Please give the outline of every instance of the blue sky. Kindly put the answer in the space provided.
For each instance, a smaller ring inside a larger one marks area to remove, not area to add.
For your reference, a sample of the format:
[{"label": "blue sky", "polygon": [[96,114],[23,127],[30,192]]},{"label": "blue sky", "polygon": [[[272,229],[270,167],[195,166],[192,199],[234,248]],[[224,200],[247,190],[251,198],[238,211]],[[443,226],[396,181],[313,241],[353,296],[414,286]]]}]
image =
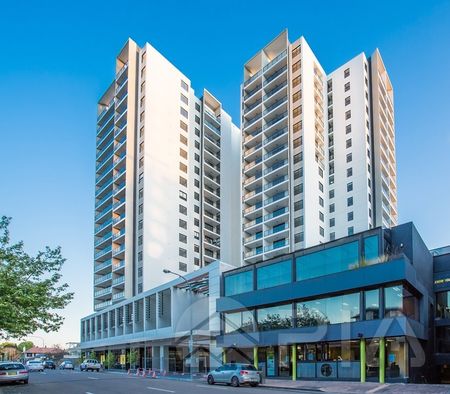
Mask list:
[{"label": "blue sky", "polygon": [[92,311],[92,271],[96,101],[112,80],[114,73],[114,58],[129,36],[141,44],[148,41],[190,78],[197,93],[205,87],[218,97],[238,123],[239,91],[243,63],[284,28],[288,28],[291,40],[304,35],[324,68],[329,72],[362,51],[370,55],[376,47],[380,49],[395,89],[396,133],[400,222],[413,220],[430,248],[450,244],[450,99],[450,1],[390,1],[366,2],[358,1],[332,2],[292,1],[266,2],[229,1],[219,2],[187,2],[167,0],[163,2],[142,1],[76,2],[24,1],[3,3],[0,15],[0,118],[1,174],[0,213],[13,217],[13,237],[24,240],[29,251],[34,252],[45,245],[61,245],[68,260],[64,269],[65,278],[76,293],[75,301],[64,312],[68,319],[59,334],[45,335],[46,344],[60,343],[78,339],[79,318]]}]

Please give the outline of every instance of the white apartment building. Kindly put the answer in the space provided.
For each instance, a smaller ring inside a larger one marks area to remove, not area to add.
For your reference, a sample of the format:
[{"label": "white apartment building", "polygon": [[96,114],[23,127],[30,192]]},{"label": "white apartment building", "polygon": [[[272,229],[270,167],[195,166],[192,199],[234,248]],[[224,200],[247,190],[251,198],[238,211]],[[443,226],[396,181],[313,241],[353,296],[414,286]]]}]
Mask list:
[{"label": "white apartment building", "polygon": [[205,89],[200,99],[196,97],[190,80],[149,44],[140,47],[130,38],[117,57],[115,79],[98,102],[95,210],[94,303],[96,311],[158,286],[171,279],[161,271],[167,269],[182,275],[200,268],[218,259],[231,264],[240,264],[241,255],[240,246],[241,216],[234,214],[240,210],[240,132],[217,99]]},{"label": "white apartment building", "polygon": [[390,227],[397,223],[396,175],[393,94],[392,86],[378,50],[368,60],[363,52],[341,67],[327,75],[303,37],[291,43],[285,30],[247,62],[244,67],[244,81],[241,87],[241,117],[243,164],[243,254],[245,263],[251,263],[325,242],[377,226]]}]

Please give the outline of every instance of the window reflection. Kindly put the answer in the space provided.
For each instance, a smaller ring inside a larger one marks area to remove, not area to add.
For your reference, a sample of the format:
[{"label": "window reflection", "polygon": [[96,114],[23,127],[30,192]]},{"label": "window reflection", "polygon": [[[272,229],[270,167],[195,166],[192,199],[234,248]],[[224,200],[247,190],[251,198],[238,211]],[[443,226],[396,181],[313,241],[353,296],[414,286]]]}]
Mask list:
[{"label": "window reflection", "polygon": [[404,316],[408,317],[412,319],[419,320],[419,302],[418,298],[402,285],[395,286],[384,288],[385,308],[385,317],[389,317]]},{"label": "window reflection", "polygon": [[253,324],[254,320],[252,311],[244,310],[246,311],[242,311],[224,314],[225,320],[225,333],[230,333],[238,331],[239,332],[249,332],[253,331]]},{"label": "window reflection", "polygon": [[436,318],[450,319],[450,292],[446,291],[444,292],[440,292],[436,294]]},{"label": "window reflection", "polygon": [[249,271],[240,272],[232,275],[225,276],[224,281],[225,292],[225,296],[230,296],[246,292],[253,291],[253,271],[249,270]]},{"label": "window reflection", "polygon": [[262,289],[288,283],[292,281],[292,264],[291,260],[287,260],[279,262],[257,268],[257,288]]},{"label": "window reflection", "polygon": [[378,235],[373,235],[375,236],[371,236],[364,239],[364,265],[368,265],[377,264],[379,261],[379,239]]},{"label": "window reflection", "polygon": [[292,304],[286,304],[273,307],[263,308],[257,310],[257,320],[258,328],[260,331],[277,329],[290,328],[292,327]]},{"label": "window reflection", "polygon": [[365,300],[365,319],[368,320],[372,320],[379,319],[379,289],[375,289],[375,290],[366,291],[364,292]]}]

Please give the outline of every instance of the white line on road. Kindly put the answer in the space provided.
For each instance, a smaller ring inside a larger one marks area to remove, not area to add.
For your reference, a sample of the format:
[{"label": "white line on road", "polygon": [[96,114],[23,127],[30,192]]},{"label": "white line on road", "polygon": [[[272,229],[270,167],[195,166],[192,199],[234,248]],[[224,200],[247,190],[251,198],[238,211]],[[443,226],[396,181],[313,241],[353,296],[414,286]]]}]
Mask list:
[{"label": "white line on road", "polygon": [[212,388],[215,389],[223,390],[227,390],[227,388],[223,387],[214,386],[208,385],[202,385],[198,384],[195,386],[208,389]]},{"label": "white line on road", "polygon": [[385,388],[387,385],[388,384],[384,384],[368,391],[367,392],[367,393],[371,393],[372,394],[380,390]]},{"label": "white line on road", "polygon": [[147,387],[147,389],[152,390],[160,391],[162,392],[175,393],[175,391],[164,389],[152,387]]},{"label": "white line on road", "polygon": [[84,393],[87,394],[94,394],[90,392],[89,392]]},{"label": "white line on road", "polygon": [[100,379],[97,377],[88,377],[88,379],[96,380]]}]

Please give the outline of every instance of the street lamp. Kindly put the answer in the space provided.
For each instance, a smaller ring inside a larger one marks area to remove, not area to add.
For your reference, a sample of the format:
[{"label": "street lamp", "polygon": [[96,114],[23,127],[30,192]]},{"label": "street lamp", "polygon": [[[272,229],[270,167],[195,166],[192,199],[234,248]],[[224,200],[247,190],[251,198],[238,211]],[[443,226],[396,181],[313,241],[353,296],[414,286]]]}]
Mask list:
[{"label": "street lamp", "polygon": [[193,350],[194,352],[193,345],[193,338],[192,317],[193,293],[193,289],[191,283],[182,275],[172,271],[168,269],[163,269],[163,273],[168,274],[172,274],[177,276],[183,280],[188,286],[190,295],[189,299],[190,303],[190,318],[189,331],[190,331],[188,348],[190,361],[189,367],[191,376],[192,376],[192,368]]}]

